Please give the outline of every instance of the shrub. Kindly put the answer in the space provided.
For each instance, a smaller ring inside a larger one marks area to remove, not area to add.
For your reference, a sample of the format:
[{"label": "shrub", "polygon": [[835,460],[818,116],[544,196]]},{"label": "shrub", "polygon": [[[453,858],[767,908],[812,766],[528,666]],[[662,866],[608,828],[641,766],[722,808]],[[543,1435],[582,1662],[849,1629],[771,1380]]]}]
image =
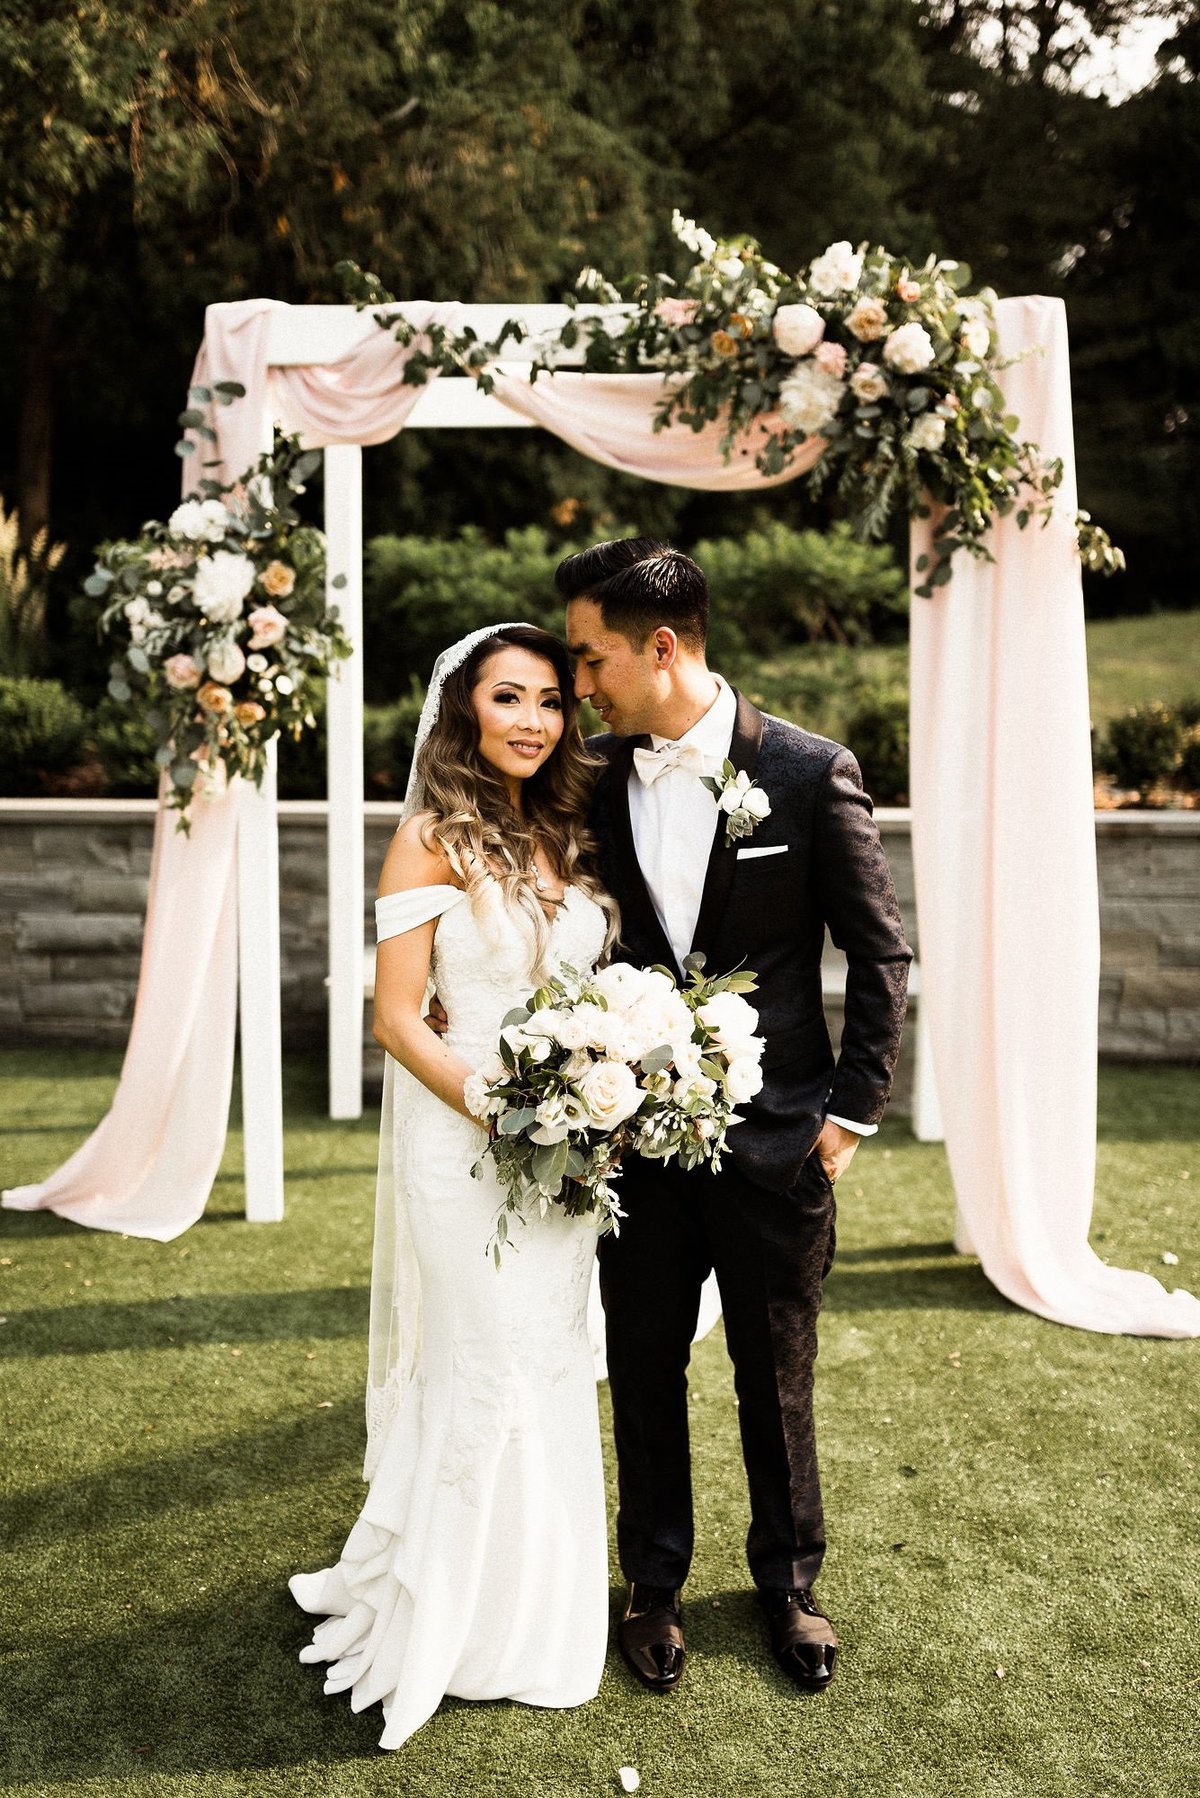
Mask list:
[{"label": "shrub", "polygon": [[[810,529],[801,532],[775,521],[740,538],[700,542],[694,556],[709,576],[715,618],[734,620],[746,645],[756,654],[771,653],[791,643],[865,644],[908,609],[904,575],[888,546],[861,544],[844,521],[825,533]],[[714,661],[721,661],[714,638]]]},{"label": "shrub", "polygon": [[83,745],[87,720],[84,708],[58,681],[0,676],[0,776],[9,795],[39,791],[42,774],[57,774],[72,766],[79,758]]},{"label": "shrub", "polygon": [[131,715],[126,705],[120,704],[106,695],[100,701],[93,712],[88,734],[104,773],[106,790],[116,795],[153,796],[158,788],[159,770],[155,760],[157,740],[152,729],[140,719]]},{"label": "shrub", "polygon": [[1183,748],[1176,776],[1178,783],[1187,790],[1200,791],[1200,722],[1190,724],[1186,731]]},{"label": "shrub", "polygon": [[1101,765],[1111,773],[1119,787],[1135,788],[1144,803],[1156,785],[1171,779],[1177,770],[1184,747],[1185,727],[1180,715],[1156,700],[1131,709],[1111,722],[1101,757]]},{"label": "shrub", "polygon": [[876,804],[889,805],[907,804],[909,795],[909,696],[903,689],[880,689],[869,691],[858,701],[846,720],[845,739],[859,761],[865,786]]},{"label": "shrub", "polygon": [[554,586],[554,569],[566,550],[551,546],[547,532],[536,526],[507,532],[501,544],[490,544],[479,529],[466,526],[456,538],[378,537],[368,543],[364,604],[366,640],[369,646],[366,674],[367,697],[377,704],[395,704],[408,692],[413,674],[427,680],[438,652],[473,629],[508,620],[524,620],[561,633],[561,607]]}]

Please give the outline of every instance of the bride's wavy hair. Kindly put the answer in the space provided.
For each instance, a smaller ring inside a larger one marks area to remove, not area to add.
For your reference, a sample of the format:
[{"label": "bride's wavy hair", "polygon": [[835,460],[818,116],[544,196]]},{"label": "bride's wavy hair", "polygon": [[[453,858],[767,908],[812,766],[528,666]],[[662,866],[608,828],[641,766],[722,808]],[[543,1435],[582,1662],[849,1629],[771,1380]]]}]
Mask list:
[{"label": "bride's wavy hair", "polygon": [[[490,874],[498,880],[506,902],[526,912],[536,932],[535,979],[545,977],[551,927],[537,893],[533,868],[536,843],[540,840],[562,881],[579,886],[602,907],[607,921],[605,953],[615,944],[619,931],[619,910],[598,879],[598,846],[586,823],[593,787],[602,763],[588,753],[580,733],[570,658],[562,642],[534,625],[504,627],[480,643],[444,683],[436,721],[418,755],[417,768],[430,818],[421,831],[427,847],[440,846],[471,897]],[[480,725],[471,698],[487,661],[505,647],[523,648],[552,666],[563,706],[563,729],[559,742],[547,760],[523,784],[524,816],[514,812],[503,775],[480,753]]]}]

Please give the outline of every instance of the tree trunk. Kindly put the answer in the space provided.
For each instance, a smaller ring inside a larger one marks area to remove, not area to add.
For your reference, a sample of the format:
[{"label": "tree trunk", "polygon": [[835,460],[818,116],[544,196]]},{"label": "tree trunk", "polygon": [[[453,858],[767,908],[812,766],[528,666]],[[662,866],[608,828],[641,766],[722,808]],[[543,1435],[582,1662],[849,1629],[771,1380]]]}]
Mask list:
[{"label": "tree trunk", "polygon": [[28,548],[38,533],[50,525],[54,400],[55,317],[43,296],[33,298],[28,329],[25,379],[18,456],[18,504],[22,547]]}]

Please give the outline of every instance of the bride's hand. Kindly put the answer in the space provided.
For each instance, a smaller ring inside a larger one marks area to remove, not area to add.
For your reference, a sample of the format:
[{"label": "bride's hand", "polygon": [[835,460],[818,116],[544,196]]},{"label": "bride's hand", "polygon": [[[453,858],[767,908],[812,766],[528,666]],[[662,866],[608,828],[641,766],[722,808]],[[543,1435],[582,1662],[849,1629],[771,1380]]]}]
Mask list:
[{"label": "bride's hand", "polygon": [[440,1000],[436,994],[431,998],[429,1011],[425,1016],[424,1021],[428,1028],[440,1037],[445,1035],[449,1027],[448,1017]]}]

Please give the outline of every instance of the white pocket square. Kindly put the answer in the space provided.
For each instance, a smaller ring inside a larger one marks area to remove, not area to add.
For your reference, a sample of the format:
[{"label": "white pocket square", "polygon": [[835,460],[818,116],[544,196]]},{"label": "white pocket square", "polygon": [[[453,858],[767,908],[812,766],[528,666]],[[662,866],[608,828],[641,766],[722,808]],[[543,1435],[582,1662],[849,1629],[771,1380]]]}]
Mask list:
[{"label": "white pocket square", "polygon": [[737,859],[746,859],[770,856],[787,853],[789,846],[785,844],[772,846],[749,847],[737,849]]}]

